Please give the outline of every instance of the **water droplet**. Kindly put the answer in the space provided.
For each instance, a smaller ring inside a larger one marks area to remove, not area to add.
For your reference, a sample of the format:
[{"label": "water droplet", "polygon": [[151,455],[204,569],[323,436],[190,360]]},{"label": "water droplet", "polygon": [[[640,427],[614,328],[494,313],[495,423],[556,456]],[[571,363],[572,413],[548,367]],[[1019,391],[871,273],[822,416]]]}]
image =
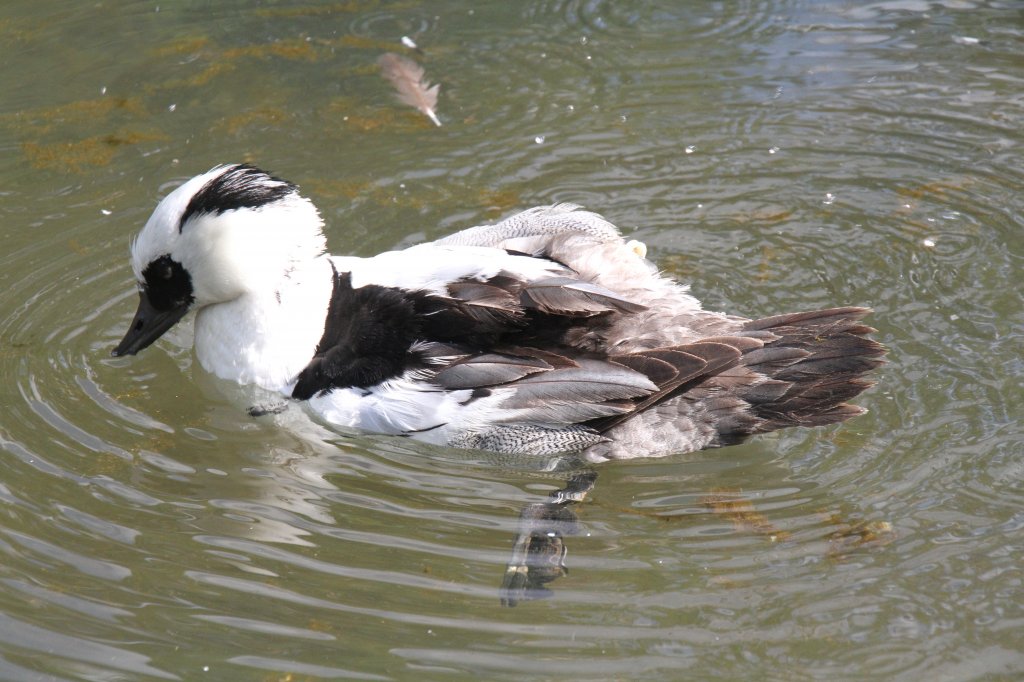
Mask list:
[{"label": "water droplet", "polygon": [[823,202],[826,205],[831,205],[835,202],[835,198],[833,194],[829,192],[830,193],[826,193],[825,198]]},{"label": "water droplet", "polygon": [[772,147],[768,149],[768,154],[775,154],[779,151],[779,147],[775,146]]},{"label": "water droplet", "polygon": [[102,215],[107,216],[111,215],[113,211],[106,209],[101,209],[100,211]]},{"label": "water droplet", "polygon": [[688,145],[684,150],[686,154],[691,154],[695,152],[697,148],[693,145]]},{"label": "water droplet", "polygon": [[570,112],[573,112],[575,109],[574,105],[570,104],[565,108]]},{"label": "water droplet", "polygon": [[936,244],[935,240],[931,238],[925,238],[922,240],[922,244],[926,247],[930,248],[935,246]]},{"label": "water droplet", "polygon": [[539,135],[534,138],[534,142],[539,145],[544,143],[546,138],[542,135]]},{"label": "water droplet", "polygon": [[168,107],[168,111],[173,112],[174,112],[176,108],[176,104],[170,104]]}]

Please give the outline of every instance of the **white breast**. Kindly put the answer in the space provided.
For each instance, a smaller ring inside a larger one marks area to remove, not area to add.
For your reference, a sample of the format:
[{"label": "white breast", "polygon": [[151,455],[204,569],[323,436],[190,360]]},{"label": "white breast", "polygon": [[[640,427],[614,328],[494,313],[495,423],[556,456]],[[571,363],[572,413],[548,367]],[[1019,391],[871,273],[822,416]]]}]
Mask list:
[{"label": "white breast", "polygon": [[222,378],[245,384],[253,383],[270,390],[283,390],[309,362],[323,333],[332,287],[332,274],[329,261],[320,257],[304,268],[292,271],[278,289],[248,293],[232,301],[204,307],[197,314],[195,328],[195,346],[197,358],[204,369]]}]

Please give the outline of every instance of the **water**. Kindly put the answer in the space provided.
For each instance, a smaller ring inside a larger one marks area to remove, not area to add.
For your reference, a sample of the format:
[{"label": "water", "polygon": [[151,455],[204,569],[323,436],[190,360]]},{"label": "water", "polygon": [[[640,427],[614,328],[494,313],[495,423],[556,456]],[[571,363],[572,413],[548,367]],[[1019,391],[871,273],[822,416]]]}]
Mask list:
[{"label": "water", "polygon": [[[0,287],[0,392],[0,678],[13,680],[616,679],[782,679],[1011,680],[1024,674],[1021,549],[1024,542],[1024,432],[1022,428],[1024,105],[1024,6],[1015,2],[668,2],[376,3],[339,3],[41,3],[6,2],[0,11],[6,65],[0,74]],[[521,510],[565,484],[567,475],[408,442],[249,419],[232,393],[193,364],[187,325],[136,359],[109,358],[135,307],[126,244],[159,199],[182,179],[222,161],[251,160],[301,184],[325,214],[333,252],[367,254],[433,237],[543,202],[574,201],[607,214],[714,309],[758,316],[838,304],[868,305],[890,356],[877,387],[857,400],[871,413],[837,428],[783,432],[724,450],[603,466],[566,545],[568,573],[549,584],[552,596],[502,608],[497,594]],[[428,77],[441,84],[440,127],[394,101],[374,62],[405,35],[416,39]]]}]

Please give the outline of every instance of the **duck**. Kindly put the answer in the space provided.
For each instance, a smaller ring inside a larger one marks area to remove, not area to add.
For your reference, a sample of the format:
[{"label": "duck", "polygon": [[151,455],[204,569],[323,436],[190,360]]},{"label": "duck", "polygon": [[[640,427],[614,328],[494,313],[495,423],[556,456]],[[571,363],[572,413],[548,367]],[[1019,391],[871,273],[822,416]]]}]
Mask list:
[{"label": "duck", "polygon": [[194,354],[203,370],[226,382],[259,387],[282,396],[282,407],[300,403],[328,427],[405,437],[440,446],[526,456],[572,454],[587,462],[664,456],[735,444],[752,436],[790,427],[815,427],[842,422],[866,411],[848,402],[873,384],[868,374],[883,362],[884,347],[869,337],[876,330],[862,323],[870,308],[853,306],[751,318],[705,310],[697,298],[648,260],[643,243],[625,239],[616,226],[598,214],[568,203],[534,207],[492,224],[470,227],[440,239],[365,257],[327,254],[322,215],[296,185],[250,164],[227,164],[190,178],[163,198],[130,246],[130,260],[139,295],[137,310],[113,357],[133,356],[151,345],[194,309]]}]

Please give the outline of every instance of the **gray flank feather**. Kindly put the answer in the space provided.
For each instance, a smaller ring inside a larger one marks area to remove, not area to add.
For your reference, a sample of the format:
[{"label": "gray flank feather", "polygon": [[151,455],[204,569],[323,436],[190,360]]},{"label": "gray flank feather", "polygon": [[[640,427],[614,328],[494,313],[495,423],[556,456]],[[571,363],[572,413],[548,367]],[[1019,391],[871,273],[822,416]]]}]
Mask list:
[{"label": "gray flank feather", "polygon": [[449,245],[480,246],[495,247],[508,240],[530,237],[551,237],[571,233],[580,233],[588,236],[598,243],[616,242],[621,239],[618,229],[600,215],[582,209],[574,204],[565,203],[549,206],[535,207],[514,215],[496,224],[468,228],[444,238],[436,240],[436,244]]}]

